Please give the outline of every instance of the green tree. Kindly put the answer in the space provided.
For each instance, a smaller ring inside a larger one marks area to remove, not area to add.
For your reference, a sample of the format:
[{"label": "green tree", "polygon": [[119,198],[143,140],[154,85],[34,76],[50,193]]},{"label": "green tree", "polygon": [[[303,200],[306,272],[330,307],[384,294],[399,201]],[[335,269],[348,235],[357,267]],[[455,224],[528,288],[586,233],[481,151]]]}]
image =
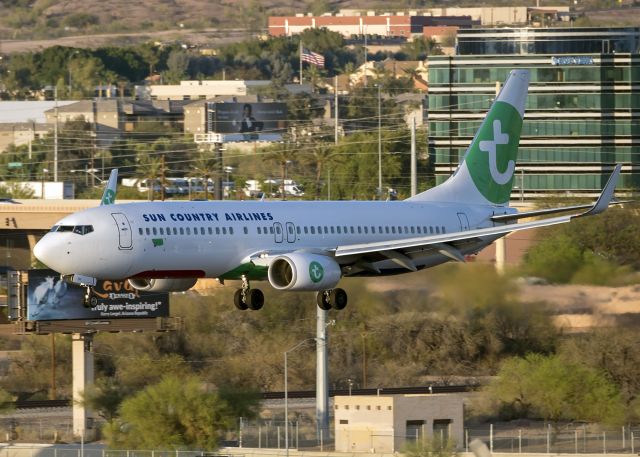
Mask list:
[{"label": "green tree", "polygon": [[317,142],[311,146],[310,151],[305,153],[303,157],[303,160],[315,168],[315,193],[314,198],[319,200],[322,190],[322,181],[324,170],[339,161],[340,157],[336,148],[333,144],[322,142]]},{"label": "green tree", "polygon": [[150,386],[122,403],[120,419],[106,430],[110,445],[136,449],[184,449],[215,450],[222,432],[234,424],[236,418],[232,416],[228,403],[215,392],[210,392],[205,389],[201,380],[195,377],[166,376],[157,384]]},{"label": "green tree", "polygon": [[197,156],[193,165],[193,168],[198,177],[202,179],[205,195],[205,200],[209,199],[208,183],[210,179],[217,177],[219,172],[219,160],[214,156],[214,152],[211,151],[201,150]]},{"label": "green tree", "polygon": [[173,50],[169,55],[167,62],[167,70],[163,72],[164,82],[167,84],[177,84],[186,77],[190,59],[189,55],[184,50]]},{"label": "green tree", "polygon": [[618,424],[623,423],[625,416],[620,396],[614,384],[600,371],[586,366],[578,362],[566,360],[556,355],[546,356],[530,354],[523,358],[508,359],[504,362],[497,377],[485,390],[485,394],[492,400],[494,405],[504,412],[508,411],[514,417],[540,417],[556,424],[562,420],[577,420],[597,422],[608,424]]}]

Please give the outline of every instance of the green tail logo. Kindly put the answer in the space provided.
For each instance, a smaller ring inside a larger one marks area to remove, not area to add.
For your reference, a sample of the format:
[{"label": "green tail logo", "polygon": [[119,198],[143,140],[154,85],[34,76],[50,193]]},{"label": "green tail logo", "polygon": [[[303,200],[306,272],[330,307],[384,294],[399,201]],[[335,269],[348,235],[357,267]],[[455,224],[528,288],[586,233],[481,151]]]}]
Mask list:
[{"label": "green tail logo", "polygon": [[517,109],[510,104],[496,100],[470,148],[465,160],[470,174],[476,187],[485,198],[495,204],[503,204],[509,200],[512,189],[516,157],[522,125],[522,119]]}]

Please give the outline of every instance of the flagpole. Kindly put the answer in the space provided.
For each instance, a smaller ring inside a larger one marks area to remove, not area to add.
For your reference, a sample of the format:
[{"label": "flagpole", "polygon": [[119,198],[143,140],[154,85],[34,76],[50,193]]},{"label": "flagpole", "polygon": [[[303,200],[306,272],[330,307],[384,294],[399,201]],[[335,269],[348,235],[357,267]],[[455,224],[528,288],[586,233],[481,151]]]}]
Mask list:
[{"label": "flagpole", "polygon": [[302,44],[302,40],[300,40],[299,51],[299,84],[302,85],[303,77],[303,71],[302,52],[303,47]]}]

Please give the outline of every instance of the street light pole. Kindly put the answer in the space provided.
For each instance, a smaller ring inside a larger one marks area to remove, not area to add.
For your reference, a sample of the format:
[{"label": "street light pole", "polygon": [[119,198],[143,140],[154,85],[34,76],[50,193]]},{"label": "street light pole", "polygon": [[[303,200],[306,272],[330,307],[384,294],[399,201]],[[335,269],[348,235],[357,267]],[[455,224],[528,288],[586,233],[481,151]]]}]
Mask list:
[{"label": "street light pole", "polygon": [[289,435],[288,431],[289,427],[288,422],[288,353],[292,352],[307,343],[311,341],[315,340],[315,338],[309,338],[301,341],[290,349],[284,352],[284,400],[285,414],[284,412],[285,420],[285,456],[289,457]]},{"label": "street light pole", "polygon": [[378,93],[378,153],[378,190],[380,200],[382,197],[382,159],[381,136],[381,88],[380,84],[377,85]]}]

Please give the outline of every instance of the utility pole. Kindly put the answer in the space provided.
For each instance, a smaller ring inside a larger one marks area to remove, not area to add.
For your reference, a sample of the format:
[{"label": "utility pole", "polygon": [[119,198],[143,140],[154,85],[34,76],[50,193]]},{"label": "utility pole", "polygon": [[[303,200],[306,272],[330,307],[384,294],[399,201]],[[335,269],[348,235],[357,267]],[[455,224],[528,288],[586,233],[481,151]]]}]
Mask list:
[{"label": "utility pole", "polygon": [[378,190],[379,194],[378,198],[382,200],[382,157],[381,134],[381,85],[379,84],[377,85],[378,93],[378,152]]},{"label": "utility pole", "polygon": [[55,332],[51,332],[51,336],[51,386],[50,399],[55,401],[56,397],[56,357],[55,336]]},{"label": "utility pole", "polygon": [[367,87],[367,35],[366,24],[364,27],[364,87]]},{"label": "utility pole", "polygon": [[327,349],[328,345],[327,324],[327,319],[328,311],[316,307],[317,313],[316,356],[317,354],[316,383],[316,415],[317,433],[318,443],[328,438],[329,423],[328,416],[329,414],[328,409],[329,405],[328,396],[328,358]]},{"label": "utility pole", "polygon": [[334,119],[335,123],[334,128],[334,141],[337,146],[338,142],[338,135],[339,131],[338,124],[339,111],[338,102],[339,102],[338,97],[338,77],[336,74],[334,77]]},{"label": "utility pole", "polygon": [[58,116],[58,106],[57,85],[54,88],[54,97],[55,101],[54,112],[55,117],[54,128],[54,181],[57,182],[58,180]]},{"label": "utility pole", "polygon": [[415,116],[412,116],[411,133],[411,196],[415,196],[417,193],[417,168],[416,145],[416,121]]},{"label": "utility pole", "polygon": [[163,153],[161,156],[161,170],[160,185],[161,197],[161,201],[165,201],[165,190],[164,186],[165,178],[165,156]]}]

